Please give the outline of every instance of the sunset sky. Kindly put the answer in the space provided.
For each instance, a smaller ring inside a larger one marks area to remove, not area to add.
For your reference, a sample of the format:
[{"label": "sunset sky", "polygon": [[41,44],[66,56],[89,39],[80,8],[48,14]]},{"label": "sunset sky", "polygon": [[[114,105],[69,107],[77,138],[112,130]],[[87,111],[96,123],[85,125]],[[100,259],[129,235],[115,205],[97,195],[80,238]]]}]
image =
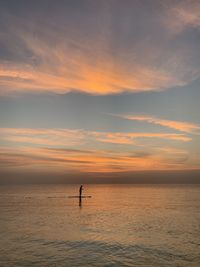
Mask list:
[{"label": "sunset sky", "polygon": [[0,0],[0,175],[5,177],[9,173],[19,176],[24,173],[65,175],[74,174],[84,175],[88,173],[102,177],[112,173],[121,173],[122,181],[124,172],[145,171],[200,171],[200,4],[200,0],[98,0],[17,0]]}]

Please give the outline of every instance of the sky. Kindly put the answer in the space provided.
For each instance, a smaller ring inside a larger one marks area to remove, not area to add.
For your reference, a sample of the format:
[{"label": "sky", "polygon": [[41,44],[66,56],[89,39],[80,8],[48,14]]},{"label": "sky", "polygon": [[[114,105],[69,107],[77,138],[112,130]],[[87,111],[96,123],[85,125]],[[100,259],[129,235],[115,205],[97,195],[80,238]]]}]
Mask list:
[{"label": "sky", "polygon": [[[109,181],[109,177],[118,182],[142,181],[148,183],[148,176],[159,172],[155,181],[162,182],[163,173],[167,182],[166,174],[174,178],[179,173],[179,180],[190,182],[195,173],[195,179],[200,179],[200,45],[200,1],[196,0],[74,0],[28,0],[0,0],[0,176],[5,182],[11,176],[16,180],[22,178],[40,181],[40,177],[55,177],[61,177],[66,181],[74,182],[81,177],[91,177],[90,181]],[[174,179],[169,177],[170,183]]]}]

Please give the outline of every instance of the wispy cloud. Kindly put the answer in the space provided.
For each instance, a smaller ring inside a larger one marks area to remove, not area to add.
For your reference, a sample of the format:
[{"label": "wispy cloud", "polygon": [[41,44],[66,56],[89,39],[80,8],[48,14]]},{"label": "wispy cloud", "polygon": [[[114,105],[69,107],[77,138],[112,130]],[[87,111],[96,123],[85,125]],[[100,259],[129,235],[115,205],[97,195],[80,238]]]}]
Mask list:
[{"label": "wispy cloud", "polygon": [[153,138],[164,139],[181,141],[186,142],[191,141],[191,138],[183,134],[179,134],[163,133],[100,133],[94,132],[90,135],[96,136],[96,140],[103,142],[113,143],[120,144],[134,144],[136,139],[147,138]]},{"label": "wispy cloud", "polygon": [[14,149],[1,147],[0,158],[0,165],[1,169],[10,168],[19,168],[24,170],[36,168],[40,170],[65,172],[67,171],[90,172],[103,172],[143,170],[160,169],[180,169],[180,164],[183,169],[188,167],[184,165],[187,159],[185,155],[174,155],[162,153],[147,153],[143,151],[127,152],[106,151],[98,150],[84,153],[84,151],[73,152],[73,153],[58,149],[59,150],[51,149],[27,147],[26,148],[20,147]]},{"label": "wispy cloud", "polygon": [[186,122],[171,120],[161,119],[153,116],[145,115],[113,115],[115,116],[129,120],[138,121],[142,121],[154,124],[156,124],[170,128],[183,132],[187,133],[200,134],[200,125],[194,123]]},{"label": "wispy cloud", "polygon": [[166,16],[164,19],[166,26],[167,27],[175,34],[179,34],[183,32],[185,30],[187,30],[191,28],[195,29],[199,29],[200,27],[200,15],[199,17],[200,9],[200,2],[196,0],[187,0],[185,1],[178,1],[172,5],[168,5],[168,3],[162,3],[165,5],[167,12],[166,11]]},{"label": "wispy cloud", "polygon": [[[175,17],[182,24],[186,24],[190,27],[199,25],[198,13],[199,9],[198,1],[192,1],[192,8],[190,8],[190,2],[186,1],[181,6],[171,2],[168,9],[157,3],[152,3],[155,7],[150,10],[145,2],[139,1],[131,1],[125,5],[121,1],[99,2],[93,2],[92,17],[90,10],[92,2],[84,1],[83,6],[74,8],[63,4],[58,6],[56,1],[54,6],[48,10],[41,5],[36,6],[31,10],[30,5],[19,6],[20,14],[14,14],[8,7],[1,10],[1,32],[0,39],[4,55],[0,57],[0,78],[1,94],[12,94],[18,92],[44,92],[65,93],[71,91],[79,91],[94,94],[105,94],[120,93],[125,91],[134,92],[163,90],[175,86],[182,86],[198,78],[200,74],[198,64],[195,60],[198,54],[198,49],[194,46],[190,46],[188,42],[184,42],[184,49],[179,49],[179,45],[172,45],[170,22]],[[179,44],[183,45],[183,39],[173,41]],[[76,22],[77,9],[81,11]],[[163,26],[163,21],[167,21],[167,27]],[[153,10],[159,10],[155,15]],[[138,28],[134,25],[143,25]],[[40,16],[37,14],[40,9]],[[127,4],[129,8],[124,8]],[[56,11],[51,13],[51,9]]]},{"label": "wispy cloud", "polygon": [[0,128],[0,140],[14,143],[29,144],[40,146],[47,146],[56,147],[60,146],[61,148],[67,146],[79,146],[85,144],[89,142],[97,142],[110,143],[122,145],[132,145],[136,144],[136,141],[140,139],[160,139],[176,141],[185,142],[191,141],[191,138],[183,134],[165,133],[147,133],[143,132],[139,133],[129,132],[130,133],[116,132],[103,132],[87,131],[79,129],[73,129],[75,130],[67,129],[41,129],[19,128]]},{"label": "wispy cloud", "polygon": [[[26,169],[35,168],[48,171],[50,169],[63,172],[69,170],[87,172],[127,171],[145,169],[158,169],[179,168],[182,160],[182,165],[187,159],[187,153],[182,153],[178,150],[174,152],[168,148],[163,149],[149,148],[144,149],[144,147],[138,144],[137,140],[156,139],[165,140],[164,145],[167,140],[177,143],[191,141],[188,137],[183,134],[155,133],[120,133],[100,132],[64,129],[45,129],[15,128],[0,128],[0,142],[1,146],[0,153],[0,168],[21,168]],[[106,143],[110,143],[112,148],[108,150]],[[115,143],[115,148],[111,145]],[[119,150],[116,145],[120,145]]]},{"label": "wispy cloud", "polygon": [[[43,44],[44,40],[39,43],[35,44],[44,49],[38,56],[36,48],[35,51],[32,47],[28,47],[34,55],[41,62],[39,66],[35,67],[33,64],[25,65],[12,62],[11,65],[1,60],[0,67],[0,76],[1,94],[9,94],[17,92],[43,92],[66,93],[72,91],[78,91],[87,93],[105,95],[105,94],[120,93],[124,91],[136,92],[166,89],[175,85],[180,86],[185,84],[185,81],[182,81],[173,75],[168,73],[164,70],[153,68],[147,65],[140,66],[135,63],[131,66],[134,76],[131,75],[130,71],[123,62],[117,62],[109,54],[105,55],[102,54],[95,65],[90,63],[90,61],[97,60],[90,58],[95,56],[89,55],[89,60],[85,57],[81,48],[79,52],[81,58],[77,59],[77,56],[74,51],[67,51],[66,48],[58,47],[56,52],[51,48],[47,48],[48,44]],[[34,39],[29,42],[34,43]],[[48,61],[48,66],[46,63]]]},{"label": "wispy cloud", "polygon": [[85,134],[82,130],[76,129],[78,130],[64,129],[40,129],[20,128],[0,128],[0,139],[10,141],[16,143],[27,143],[39,145],[56,146],[63,146],[67,145],[70,146],[78,144],[79,146],[83,141],[84,143]]}]

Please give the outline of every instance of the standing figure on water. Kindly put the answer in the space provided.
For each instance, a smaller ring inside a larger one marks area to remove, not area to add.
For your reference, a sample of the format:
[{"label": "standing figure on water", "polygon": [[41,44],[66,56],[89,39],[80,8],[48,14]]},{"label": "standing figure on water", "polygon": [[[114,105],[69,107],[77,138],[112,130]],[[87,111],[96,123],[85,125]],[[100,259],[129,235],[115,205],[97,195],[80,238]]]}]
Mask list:
[{"label": "standing figure on water", "polygon": [[79,196],[81,199],[82,195],[83,185],[81,185],[79,189]]}]

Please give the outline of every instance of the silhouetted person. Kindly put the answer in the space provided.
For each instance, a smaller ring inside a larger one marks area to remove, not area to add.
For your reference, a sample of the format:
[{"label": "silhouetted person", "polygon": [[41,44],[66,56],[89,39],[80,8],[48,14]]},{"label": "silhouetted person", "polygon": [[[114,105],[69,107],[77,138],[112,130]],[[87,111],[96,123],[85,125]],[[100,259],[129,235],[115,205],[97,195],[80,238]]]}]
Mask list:
[{"label": "silhouetted person", "polygon": [[79,189],[79,197],[81,198],[82,197],[82,193],[83,187],[82,184]]}]

